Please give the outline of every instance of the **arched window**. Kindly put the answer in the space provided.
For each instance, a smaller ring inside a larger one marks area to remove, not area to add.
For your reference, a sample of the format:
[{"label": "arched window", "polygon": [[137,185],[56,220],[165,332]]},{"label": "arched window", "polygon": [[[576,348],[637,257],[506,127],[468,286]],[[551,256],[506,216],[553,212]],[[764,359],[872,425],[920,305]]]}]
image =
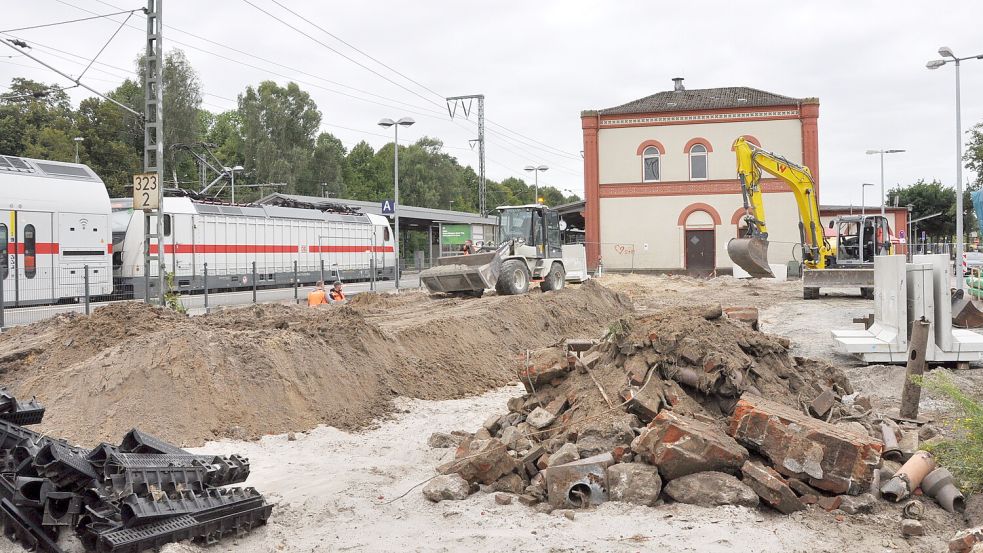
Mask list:
[{"label": "arched window", "polygon": [[708,179],[708,171],[707,160],[708,162],[707,148],[701,144],[694,144],[690,149],[688,153],[690,162],[690,180],[704,180]]},{"label": "arched window", "polygon": [[654,182],[660,180],[660,151],[654,146],[648,146],[643,152],[643,182]]}]

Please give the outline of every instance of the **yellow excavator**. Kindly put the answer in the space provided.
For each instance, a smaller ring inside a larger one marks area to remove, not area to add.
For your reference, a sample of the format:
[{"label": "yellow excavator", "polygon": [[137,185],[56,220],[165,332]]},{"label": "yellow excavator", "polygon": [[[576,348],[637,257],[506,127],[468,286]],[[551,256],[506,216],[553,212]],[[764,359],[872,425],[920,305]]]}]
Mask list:
[{"label": "yellow excavator", "polygon": [[836,228],[836,247],[827,238],[820,217],[819,205],[814,181],[809,168],[794,163],[779,155],[764,150],[740,137],[733,143],[746,213],[747,232],[744,237],[732,239],[727,248],[730,259],[753,277],[774,277],[773,272],[768,263],[768,234],[760,180],[763,173],[767,173],[785,182],[793,193],[798,208],[800,241],[802,250],[803,276],[803,297],[807,299],[818,298],[820,287],[860,287],[862,297],[873,298],[873,259],[875,255],[887,255],[891,253],[890,231],[885,216],[878,215],[843,216],[832,221],[829,228]]}]

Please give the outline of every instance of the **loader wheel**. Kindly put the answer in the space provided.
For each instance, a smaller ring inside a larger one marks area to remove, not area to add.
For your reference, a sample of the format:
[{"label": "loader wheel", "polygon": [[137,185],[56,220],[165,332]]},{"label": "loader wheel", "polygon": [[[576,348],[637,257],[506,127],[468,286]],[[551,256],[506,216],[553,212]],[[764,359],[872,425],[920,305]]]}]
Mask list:
[{"label": "loader wheel", "polygon": [[809,300],[814,299],[819,299],[819,287],[803,287],[803,299]]},{"label": "loader wheel", "polygon": [[864,299],[874,299],[874,287],[861,287],[861,297]]},{"label": "loader wheel", "polygon": [[551,266],[550,270],[543,280],[540,284],[541,291],[545,292],[562,289],[565,284],[565,270],[562,264],[554,262]]},{"label": "loader wheel", "polygon": [[523,260],[511,259],[504,262],[502,266],[500,275],[496,285],[496,291],[501,295],[515,295],[524,294],[529,290],[530,274],[528,268]]}]

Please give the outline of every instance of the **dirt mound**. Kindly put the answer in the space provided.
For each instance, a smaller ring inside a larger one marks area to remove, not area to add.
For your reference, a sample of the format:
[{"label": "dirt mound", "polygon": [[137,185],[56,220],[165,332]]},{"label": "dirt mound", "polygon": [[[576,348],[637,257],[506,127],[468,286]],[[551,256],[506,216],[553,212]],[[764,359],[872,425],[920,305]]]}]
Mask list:
[{"label": "dirt mound", "polygon": [[84,446],[115,438],[135,426],[170,441],[190,446],[215,437],[246,437],[311,428],[322,423],[348,429],[361,427],[388,411],[393,395],[433,399],[461,397],[503,385],[514,378],[516,363],[526,349],[546,346],[569,334],[598,335],[609,322],[632,310],[628,300],[598,285],[591,283],[553,293],[478,299],[433,299],[418,293],[314,309],[295,305],[261,305],[190,318],[137,303],[115,304],[95,311],[91,317],[62,317],[0,335],[0,360],[5,360],[3,378],[19,396],[36,396],[49,408],[40,431],[56,433]]}]

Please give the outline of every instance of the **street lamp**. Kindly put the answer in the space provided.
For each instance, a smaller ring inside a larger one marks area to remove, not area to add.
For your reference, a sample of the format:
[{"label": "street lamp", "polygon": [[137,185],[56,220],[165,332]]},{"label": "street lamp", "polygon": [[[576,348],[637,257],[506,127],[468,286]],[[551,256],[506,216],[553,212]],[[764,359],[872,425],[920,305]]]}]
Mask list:
[{"label": "street lamp", "polygon": [[885,216],[885,201],[884,178],[884,154],[888,154],[901,153],[907,151],[902,149],[889,149],[885,150],[867,150],[865,154],[869,155],[880,154],[881,184],[881,215]]},{"label": "street lamp", "polygon": [[74,137],[73,140],[75,143],[75,163],[78,164],[79,162],[79,144],[85,139],[82,137]]},{"label": "street lamp", "polygon": [[398,293],[399,287],[400,263],[399,236],[399,180],[398,157],[398,128],[401,126],[412,126],[415,122],[411,117],[404,117],[395,121],[388,118],[381,119],[378,123],[378,125],[385,128],[394,127],[394,203],[393,207],[394,223],[394,251],[396,260],[394,270],[395,284],[395,288]]},{"label": "street lamp", "polygon": [[956,226],[957,241],[956,248],[956,262],[957,288],[962,291],[965,287],[962,257],[964,248],[963,233],[963,196],[962,167],[963,163],[961,122],[960,77],[959,69],[961,61],[972,59],[983,59],[983,54],[960,58],[956,57],[950,48],[943,46],[938,51],[939,55],[946,59],[940,59],[927,62],[926,67],[933,70],[939,68],[948,63],[955,63],[955,87],[956,121],[957,168],[956,179],[956,209],[957,213]]},{"label": "street lamp", "polygon": [[240,172],[244,171],[244,167],[237,165],[231,168],[227,167],[223,167],[223,171],[231,175],[231,200],[234,205],[235,203],[235,176],[236,172]]},{"label": "street lamp", "polygon": [[861,209],[862,211],[861,213],[862,217],[865,216],[865,191],[866,187],[875,185],[872,183],[862,183]]},{"label": "street lamp", "polygon": [[541,165],[537,166],[528,165],[524,169],[529,172],[535,172],[535,193],[534,197],[536,204],[540,203],[538,191],[538,173],[546,171],[549,169],[547,165]]}]

